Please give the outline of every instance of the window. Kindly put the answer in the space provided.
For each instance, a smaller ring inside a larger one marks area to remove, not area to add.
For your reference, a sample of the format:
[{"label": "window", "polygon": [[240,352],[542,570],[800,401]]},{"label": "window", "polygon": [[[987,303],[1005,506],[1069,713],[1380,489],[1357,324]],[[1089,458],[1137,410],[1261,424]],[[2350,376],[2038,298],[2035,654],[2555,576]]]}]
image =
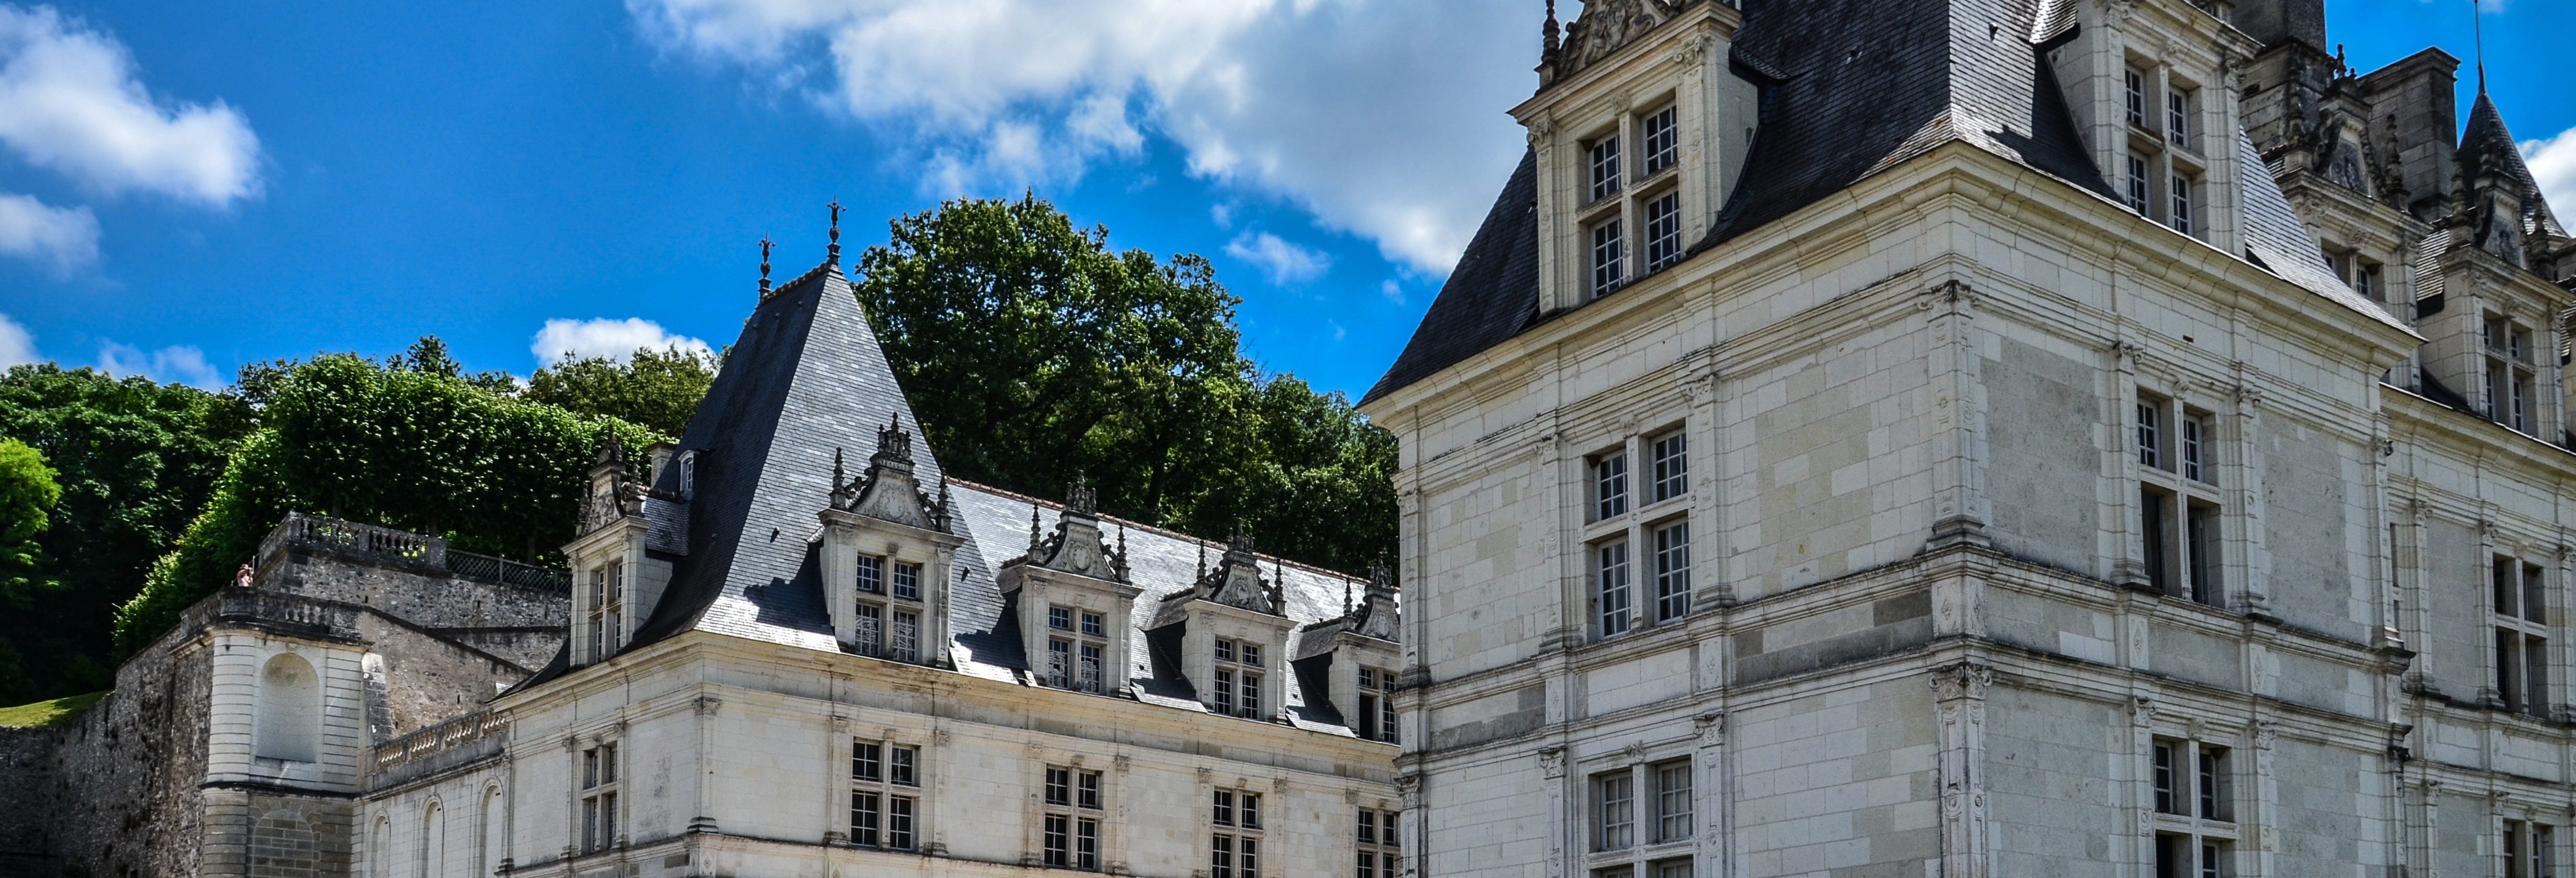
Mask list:
[{"label": "window", "polygon": [[1627,633],[1632,625],[1629,586],[1628,544],[1624,539],[1598,545],[1594,550],[1596,558],[1596,601],[1600,636],[1605,638]]},{"label": "window", "polygon": [[1592,227],[1591,236],[1592,292],[1595,297],[1606,294],[1616,289],[1624,279],[1624,246],[1621,220],[1614,216]]},{"label": "window", "polygon": [[1646,270],[1650,272],[1660,270],[1680,260],[1681,252],[1680,194],[1674,189],[1652,199],[1645,208],[1648,264]]},{"label": "window", "polygon": [[2143,127],[2148,124],[2145,76],[2143,72],[2135,69],[2127,69],[2124,78],[2124,94],[2127,119],[2130,125]]},{"label": "window", "polygon": [[2169,221],[2173,228],[2186,235],[2196,235],[2194,221],[2193,183],[2187,176],[2175,175],[2171,180],[2171,210]]},{"label": "window", "polygon": [[2156,870],[2157,878],[2217,878],[2226,874],[2228,855],[2238,834],[2232,814],[2228,749],[2191,740],[2156,738],[2151,746]]},{"label": "window", "polygon": [[2143,390],[2138,395],[2135,444],[2140,476],[2138,492],[2141,559],[2148,584],[2159,592],[2215,607],[2225,604],[2222,585],[2224,537],[2220,489],[2215,485],[2218,459],[2214,417],[2210,413]]},{"label": "window", "polygon": [[1597,139],[1588,148],[1590,172],[1589,201],[1599,201],[1618,193],[1621,187],[1620,170],[1620,148],[1619,139],[1615,134]]},{"label": "window", "polygon": [[1653,532],[1656,605],[1657,622],[1672,621],[1686,616],[1690,609],[1690,562],[1689,529],[1687,520],[1657,529]]},{"label": "window", "polygon": [[2126,159],[2127,169],[2128,199],[2129,207],[2143,215],[2148,212],[2150,203],[2149,184],[2150,180],[2148,163],[2145,158],[2132,154]]},{"label": "window", "polygon": [[2168,142],[2177,147],[2189,147],[2190,113],[2193,91],[2178,87],[2171,87],[2167,94],[2167,105],[2166,134]]},{"label": "window", "polygon": [[1625,514],[1628,508],[1627,459],[1625,453],[1611,453],[1597,458],[1592,465],[1596,520],[1605,520]]},{"label": "window", "polygon": [[1653,766],[1650,770],[1656,786],[1656,823],[1655,842],[1660,843],[1687,841],[1693,835],[1693,783],[1691,767],[1687,760]]},{"label": "window", "polygon": [[1356,852],[1357,878],[1398,878],[1402,873],[1401,864],[1398,812],[1361,808],[1357,812]]},{"label": "window", "polygon": [[1219,638],[1214,645],[1214,707],[1217,714],[1254,719],[1266,718],[1262,708],[1262,687],[1263,679],[1261,646],[1256,643]]},{"label": "window", "polygon": [[2543,568],[2511,557],[2496,556],[2491,566],[2495,651],[2496,687],[2504,709],[2544,719],[2550,717],[2546,578]]},{"label": "window", "polygon": [[862,554],[857,557],[857,588],[859,592],[874,594],[883,592],[884,569],[885,559],[881,557]]},{"label": "window", "polygon": [[859,654],[877,657],[882,651],[883,608],[877,605],[863,602],[856,606],[854,638]]},{"label": "window", "polygon": [[913,600],[920,600],[919,586],[921,565],[897,562],[893,566],[893,596],[900,599]]},{"label": "window", "polygon": [[1635,845],[1634,779],[1629,771],[1623,770],[1596,776],[1592,783],[1594,811],[1594,849],[1598,851],[1615,851],[1627,849]]},{"label": "window", "polygon": [[900,662],[918,662],[919,617],[916,612],[897,610],[892,613],[893,619],[887,650],[887,657]]},{"label": "window", "polygon": [[2498,849],[2505,863],[2504,875],[2508,878],[2555,878],[2554,861],[2555,857],[2554,826],[2522,820],[2508,819],[2503,821],[2503,832]]},{"label": "window", "polygon": [[1677,107],[1669,105],[1642,118],[1641,125],[1644,147],[1644,175],[1650,177],[1676,164],[1678,156],[1677,119]]},{"label": "window", "polygon": [[[1044,672],[1047,685],[1082,692],[1101,694],[1107,685],[1105,620],[1102,614],[1051,605],[1049,609],[1049,628],[1063,633],[1049,638],[1047,662]],[[1075,619],[1079,616],[1080,632],[1076,634]]]},{"label": "window", "polygon": [[857,846],[898,850],[913,850],[916,839],[917,791],[920,786],[918,747],[875,741],[853,741],[849,842]]},{"label": "window", "polygon": [[1099,824],[1101,773],[1068,766],[1049,765],[1044,768],[1043,864],[1049,867],[1100,871]]},{"label": "window", "polygon": [[582,781],[580,794],[582,829],[579,847],[584,854],[602,851],[615,845],[617,840],[619,759],[616,743],[603,743],[583,750],[581,762]]},{"label": "window", "polygon": [[2487,391],[2489,407],[2493,420],[2514,430],[2530,433],[2535,427],[2533,413],[2535,380],[2531,363],[2532,337],[2530,329],[2501,315],[2490,314],[2485,318],[2484,341],[2487,365]]},{"label": "window", "polygon": [[2375,301],[2381,299],[2383,294],[2383,267],[2375,263],[2358,262],[2352,272],[2352,287],[2356,293]]},{"label": "window", "polygon": [[1357,670],[1357,689],[1355,725],[1359,738],[1397,744],[1397,716],[1394,696],[1397,678],[1395,672],[1362,667]]},{"label": "window", "polygon": [[1654,502],[1660,502],[1683,495],[1688,492],[1686,436],[1676,431],[1651,441],[1650,446],[1653,482],[1652,491]]},{"label": "window", "polygon": [[1210,878],[1258,878],[1262,826],[1259,794],[1240,790],[1218,789],[1213,794]]},{"label": "window", "polygon": [[586,619],[588,626],[587,661],[603,661],[612,654],[622,636],[622,562],[613,562],[592,570]]}]

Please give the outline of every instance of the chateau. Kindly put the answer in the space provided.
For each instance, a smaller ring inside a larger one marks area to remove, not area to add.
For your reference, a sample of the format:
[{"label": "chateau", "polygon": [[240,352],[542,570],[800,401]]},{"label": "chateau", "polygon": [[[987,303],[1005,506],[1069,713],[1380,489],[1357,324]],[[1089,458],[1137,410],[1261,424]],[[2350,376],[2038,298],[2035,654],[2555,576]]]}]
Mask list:
[{"label": "chateau", "polygon": [[246,572],[120,671],[117,692],[63,728],[0,735],[0,814],[0,874],[315,876],[991,876],[1083,871],[1175,878],[1507,876],[1511,878],[2553,876],[2576,858],[2576,389],[2566,382],[2576,255],[2479,79],[2463,127],[2459,60],[2434,48],[2365,74],[2330,47],[2321,0],[1594,0],[1568,25],[1548,14],[1537,91],[1515,109],[1531,146],[1412,340],[1360,406],[1402,441],[1400,569],[1364,581],[1105,517],[1080,483],[1056,503],[945,478],[832,256],[761,297],[714,388],[677,444],[601,450],[565,571],[452,552],[435,538],[298,515],[281,524]]},{"label": "chateau", "polygon": [[1571,878],[1718,876],[2548,876],[2576,861],[2576,653],[2569,650],[2576,474],[2564,376],[2576,246],[2543,201],[2482,81],[2459,136],[2457,59],[2434,49],[2361,74],[2329,44],[2320,0],[1594,0],[1569,27],[1548,19],[1537,92],[1515,109],[1531,147],[1419,330],[1361,408],[1400,437],[1405,737],[1406,851],[1421,874]]}]

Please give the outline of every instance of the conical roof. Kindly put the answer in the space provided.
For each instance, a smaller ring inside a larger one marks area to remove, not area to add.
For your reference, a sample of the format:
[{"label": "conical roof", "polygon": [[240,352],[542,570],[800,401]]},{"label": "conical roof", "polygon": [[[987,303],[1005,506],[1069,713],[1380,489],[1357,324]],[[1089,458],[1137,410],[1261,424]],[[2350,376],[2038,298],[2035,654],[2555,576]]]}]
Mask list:
[{"label": "conical roof", "polygon": [[2521,206],[2523,236],[2567,237],[2567,233],[2555,218],[2494,102],[2482,87],[2475,101],[2456,156],[2456,163],[2462,180],[2473,188],[2481,177],[2494,175],[2508,182]]}]

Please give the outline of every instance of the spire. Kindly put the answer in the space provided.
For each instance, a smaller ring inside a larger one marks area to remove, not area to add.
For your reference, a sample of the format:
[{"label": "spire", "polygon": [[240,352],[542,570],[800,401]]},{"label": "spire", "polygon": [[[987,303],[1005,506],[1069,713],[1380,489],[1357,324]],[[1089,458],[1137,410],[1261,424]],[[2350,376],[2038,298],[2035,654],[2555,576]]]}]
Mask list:
[{"label": "spire", "polygon": [[1032,503],[1028,535],[1029,537],[1027,556],[1033,562],[1038,560],[1041,548],[1040,523],[1040,514],[1036,504]]},{"label": "spire", "polygon": [[830,215],[829,242],[826,261],[837,264],[840,258],[839,230],[838,225],[843,209],[836,200],[827,205]]},{"label": "spire", "polygon": [[2478,94],[2483,98],[2487,91],[2487,81],[2483,53],[2483,14],[2484,0],[2470,0],[2473,13],[2473,25],[2476,37],[2475,50]]},{"label": "spire", "polygon": [[835,446],[833,469],[831,481],[831,492],[838,493],[846,482],[843,449]]},{"label": "spire", "polygon": [[1557,16],[1554,0],[1546,0],[1545,20],[1542,28],[1543,40],[1543,60],[1553,60],[1560,50],[1562,29]]},{"label": "spire", "polygon": [[762,299],[766,300],[771,290],[771,283],[770,276],[771,266],[770,259],[773,242],[765,238],[759,242],[761,253],[761,261],[759,265],[759,274],[758,289]]}]

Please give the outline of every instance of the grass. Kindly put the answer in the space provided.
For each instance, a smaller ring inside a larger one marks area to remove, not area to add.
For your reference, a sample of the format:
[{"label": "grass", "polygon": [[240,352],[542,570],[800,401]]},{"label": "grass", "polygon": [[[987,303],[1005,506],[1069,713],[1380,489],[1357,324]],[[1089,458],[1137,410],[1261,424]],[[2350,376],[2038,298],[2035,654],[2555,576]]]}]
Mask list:
[{"label": "grass", "polygon": [[96,692],[11,707],[0,708],[0,727],[43,727],[52,725],[78,713],[105,696],[108,692]]}]

